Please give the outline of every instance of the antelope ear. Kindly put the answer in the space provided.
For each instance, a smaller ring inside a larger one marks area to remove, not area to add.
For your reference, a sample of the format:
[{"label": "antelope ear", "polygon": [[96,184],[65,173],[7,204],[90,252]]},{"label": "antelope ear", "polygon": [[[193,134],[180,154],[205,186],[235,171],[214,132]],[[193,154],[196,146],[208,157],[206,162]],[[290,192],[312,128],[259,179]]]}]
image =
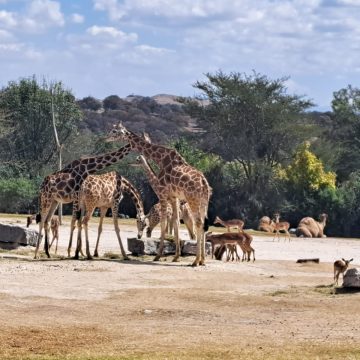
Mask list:
[{"label": "antelope ear", "polygon": [[341,259],[345,262],[347,261],[343,258]]},{"label": "antelope ear", "polygon": [[352,257],[349,261],[349,262],[353,261],[353,259]]}]

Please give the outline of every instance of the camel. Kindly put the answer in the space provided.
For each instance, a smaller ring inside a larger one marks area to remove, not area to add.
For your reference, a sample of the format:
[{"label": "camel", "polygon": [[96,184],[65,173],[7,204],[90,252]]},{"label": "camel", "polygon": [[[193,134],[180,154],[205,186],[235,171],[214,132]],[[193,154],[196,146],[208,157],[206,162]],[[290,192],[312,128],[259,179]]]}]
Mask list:
[{"label": "camel", "polygon": [[275,228],[275,224],[273,220],[272,220],[267,216],[263,216],[259,221],[258,230],[261,231],[272,233],[274,232]]},{"label": "camel", "polygon": [[319,216],[320,221],[319,222],[310,217],[306,217],[301,220],[296,230],[296,236],[299,237],[306,237],[311,238],[316,237],[320,238],[322,237],[326,237],[324,234],[324,230],[328,216],[328,215],[324,213]]}]

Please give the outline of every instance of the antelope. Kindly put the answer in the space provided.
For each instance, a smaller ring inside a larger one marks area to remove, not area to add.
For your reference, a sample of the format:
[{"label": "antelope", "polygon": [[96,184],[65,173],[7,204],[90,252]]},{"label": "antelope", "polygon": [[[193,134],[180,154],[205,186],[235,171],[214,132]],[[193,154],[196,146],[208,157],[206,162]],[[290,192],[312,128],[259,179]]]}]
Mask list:
[{"label": "antelope", "polygon": [[32,223],[35,219],[36,217],[36,215],[34,214],[32,215],[27,216],[27,223],[26,227],[28,228]]},{"label": "antelope", "polygon": [[345,260],[343,257],[342,260],[336,260],[334,263],[334,282],[337,286],[338,284],[338,280],[341,273],[342,273],[344,279],[344,274],[348,267],[350,262],[353,261],[353,258],[349,259],[351,260]]},{"label": "antelope", "polygon": [[280,215],[279,213],[275,213],[274,215],[275,219],[274,229],[275,231],[275,235],[273,239],[273,242],[277,236],[278,237],[278,241],[280,241],[280,234],[279,236],[280,230],[286,231],[285,232],[285,241],[288,236],[289,242],[291,241],[290,235],[288,231],[289,227],[290,227],[290,223],[285,221],[281,222],[279,221],[280,217]]},{"label": "antelope", "polygon": [[57,215],[53,215],[51,219],[50,227],[51,231],[53,237],[51,242],[49,246],[49,250],[50,249],[56,238],[55,255],[57,252],[59,236],[59,229],[60,223],[59,218]]},{"label": "antelope", "polygon": [[255,250],[251,246],[252,236],[243,232],[241,233],[232,233],[218,234],[214,235],[211,233],[206,234],[206,241],[211,242],[212,246],[212,258],[213,258],[216,245],[224,246],[229,252],[226,258],[230,259],[230,255],[234,256],[234,251],[238,260],[239,258],[238,254],[235,246],[239,245],[243,252],[242,262],[244,261],[247,253],[247,261],[250,261],[251,253],[252,251],[253,255],[253,261],[255,261]]},{"label": "antelope", "polygon": [[239,219],[234,219],[225,221],[216,216],[215,221],[214,219],[214,224],[220,224],[227,228],[227,231],[230,232],[230,228],[232,227],[236,227],[238,228],[238,232],[241,232],[243,228],[245,222]]}]

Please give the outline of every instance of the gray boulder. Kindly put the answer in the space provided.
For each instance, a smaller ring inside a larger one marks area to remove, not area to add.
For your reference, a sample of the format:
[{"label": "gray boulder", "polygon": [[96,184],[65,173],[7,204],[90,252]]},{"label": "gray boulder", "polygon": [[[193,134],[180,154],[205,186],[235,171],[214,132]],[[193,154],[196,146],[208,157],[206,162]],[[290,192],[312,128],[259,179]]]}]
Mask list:
[{"label": "gray boulder", "polygon": [[20,246],[36,246],[38,236],[38,232],[34,230],[28,229],[17,225],[13,225],[3,224],[0,223],[0,248],[5,249],[14,249]]},{"label": "gray boulder", "polygon": [[344,275],[343,287],[360,288],[360,269],[354,268],[350,268],[352,269],[347,270],[345,274]]},{"label": "gray boulder", "polygon": [[[128,249],[132,255],[136,256],[147,255],[156,255],[159,248],[160,243],[160,239],[148,238],[144,240],[135,238],[127,238],[128,245]],[[186,240],[181,242],[181,255],[196,255],[196,241]],[[164,248],[163,255],[174,255],[176,247],[174,242],[166,240],[164,240]],[[211,243],[206,243],[205,251],[208,256],[211,252]]]}]

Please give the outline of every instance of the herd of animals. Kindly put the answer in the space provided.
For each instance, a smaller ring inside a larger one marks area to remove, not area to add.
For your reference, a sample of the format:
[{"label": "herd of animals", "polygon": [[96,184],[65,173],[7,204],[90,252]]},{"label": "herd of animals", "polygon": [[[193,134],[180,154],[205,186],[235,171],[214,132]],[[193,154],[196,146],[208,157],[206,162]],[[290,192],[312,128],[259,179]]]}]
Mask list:
[{"label": "herd of animals", "polygon": [[[73,203],[68,253],[70,257],[74,230],[78,228],[75,258],[79,258],[79,253],[84,256],[81,246],[83,229],[85,233],[86,255],[88,259],[92,258],[89,247],[88,224],[95,209],[100,208],[100,218],[96,246],[93,256],[97,257],[104,216],[108,208],[111,208],[115,230],[123,258],[128,259],[122,243],[118,221],[118,209],[124,193],[129,194],[136,207],[138,238],[141,238],[145,227],[147,236],[151,237],[152,230],[160,223],[161,227],[160,244],[158,252],[154,260],[159,260],[163,253],[165,235],[173,230],[176,247],[174,261],[178,261],[180,254],[179,223],[182,219],[191,238],[197,241],[196,258],[192,266],[205,265],[205,240],[212,244],[212,256],[221,259],[225,252],[227,261],[241,260],[236,248],[239,246],[243,253],[242,260],[250,261],[251,253],[255,262],[255,249],[251,246],[252,236],[243,230],[244,222],[238,219],[224,221],[217,216],[214,223],[224,225],[228,233],[220,234],[205,233],[208,204],[212,190],[203,174],[188,164],[176,150],[152,143],[146,134],[138,135],[128,130],[120,123],[111,130],[105,141],[127,141],[126,145],[115,151],[92,157],[81,158],[72,162],[59,171],[45,177],[40,189],[40,210],[36,217],[36,222],[40,224],[34,259],[37,258],[43,229],[45,233],[44,251],[50,258],[50,248],[56,240],[55,254],[57,250],[59,235],[59,218],[54,213],[60,203]],[[139,152],[136,165],[143,168],[150,184],[159,200],[145,216],[140,193],[128,180],[115,171],[99,175],[95,173],[121,160],[132,150]],[[309,217],[302,218],[296,230],[296,235],[306,237],[324,237],[327,214],[321,214],[319,222]],[[273,220],[266,216],[262,217],[259,222],[258,230],[276,234],[273,237],[280,239],[279,233],[283,231],[290,242],[289,223],[285,221],[280,221],[280,215],[276,213]],[[351,260],[342,259],[334,262],[334,280],[337,284],[340,273],[344,274]],[[157,174],[148,161],[153,161],[158,167]],[[34,220],[35,216],[29,216],[27,226]],[[52,241],[49,243],[49,227],[52,233]],[[230,232],[235,226],[238,232]]]}]

